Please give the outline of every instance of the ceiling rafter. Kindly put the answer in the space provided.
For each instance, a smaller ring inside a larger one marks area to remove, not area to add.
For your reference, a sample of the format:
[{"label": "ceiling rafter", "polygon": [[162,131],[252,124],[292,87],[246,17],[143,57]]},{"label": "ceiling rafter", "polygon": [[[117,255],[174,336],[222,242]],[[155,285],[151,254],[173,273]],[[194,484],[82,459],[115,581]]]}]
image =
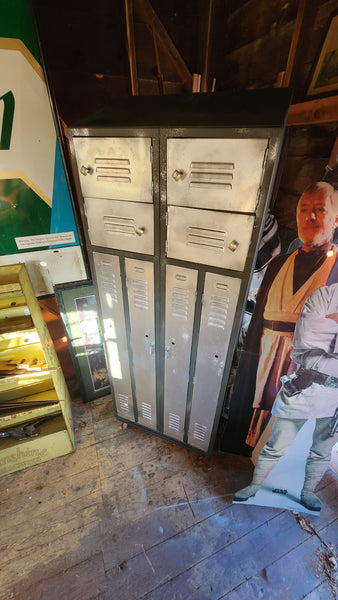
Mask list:
[{"label": "ceiling rafter", "polygon": [[133,4],[135,12],[140,19],[150,28],[156,40],[158,46],[166,55],[168,60],[176,71],[186,90],[191,92],[192,86],[192,75],[186,64],[166,30],[150,3],[149,0],[129,0]]}]

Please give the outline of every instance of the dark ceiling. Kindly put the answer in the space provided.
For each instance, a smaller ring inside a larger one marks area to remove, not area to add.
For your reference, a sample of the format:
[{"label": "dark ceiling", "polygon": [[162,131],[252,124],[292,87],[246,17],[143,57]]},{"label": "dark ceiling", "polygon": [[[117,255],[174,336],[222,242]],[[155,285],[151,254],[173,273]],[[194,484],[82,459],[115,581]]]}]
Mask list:
[{"label": "dark ceiling", "polygon": [[[332,16],[338,11],[338,0],[95,0],[30,0],[36,22],[46,67],[59,114],[65,123],[69,124],[86,117],[115,99],[133,94],[146,95],[190,92],[194,83],[193,74],[201,75],[201,91],[217,90],[263,88],[290,85],[294,90],[294,101],[306,100],[309,82]],[[135,54],[135,67],[132,62],[133,49]]]}]

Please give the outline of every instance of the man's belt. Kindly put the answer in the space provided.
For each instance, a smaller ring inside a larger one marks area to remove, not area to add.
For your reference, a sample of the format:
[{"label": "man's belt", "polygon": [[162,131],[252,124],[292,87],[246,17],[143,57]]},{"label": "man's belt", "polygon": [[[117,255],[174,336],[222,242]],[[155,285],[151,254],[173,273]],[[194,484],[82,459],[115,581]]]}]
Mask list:
[{"label": "man's belt", "polygon": [[281,376],[282,387],[288,396],[293,396],[299,393],[305,389],[311,386],[312,383],[317,383],[326,387],[333,388],[338,388],[338,377],[330,376],[311,369],[306,369],[300,366],[299,369],[293,374],[289,376]]},{"label": "man's belt", "polygon": [[270,329],[274,331],[287,332],[294,332],[295,328],[295,323],[279,321],[271,320],[264,319],[263,323],[263,327]]},{"label": "man's belt", "polygon": [[306,378],[307,376],[312,383],[317,383],[326,387],[334,388],[338,388],[338,377],[330,376],[311,369],[307,369],[300,367],[297,372],[297,374],[304,375]]}]

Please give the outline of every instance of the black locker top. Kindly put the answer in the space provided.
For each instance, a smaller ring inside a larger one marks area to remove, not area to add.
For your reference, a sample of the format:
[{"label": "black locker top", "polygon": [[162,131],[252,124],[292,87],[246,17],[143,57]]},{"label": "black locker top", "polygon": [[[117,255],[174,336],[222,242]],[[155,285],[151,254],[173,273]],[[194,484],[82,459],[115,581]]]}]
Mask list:
[{"label": "black locker top", "polygon": [[284,128],[292,94],[291,90],[287,88],[275,88],[277,89],[250,90],[231,92],[197,93],[175,95],[153,96],[132,96],[117,100],[94,115],[75,124],[71,124],[69,128],[71,135],[85,134],[80,130],[84,128],[137,127],[234,127],[247,128],[256,127],[263,128],[276,127]]}]

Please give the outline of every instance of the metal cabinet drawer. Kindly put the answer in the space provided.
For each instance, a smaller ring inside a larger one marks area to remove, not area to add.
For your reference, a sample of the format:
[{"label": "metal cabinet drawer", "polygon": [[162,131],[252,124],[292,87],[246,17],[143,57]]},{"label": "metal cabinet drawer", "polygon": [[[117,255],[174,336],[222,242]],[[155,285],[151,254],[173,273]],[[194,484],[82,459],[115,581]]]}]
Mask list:
[{"label": "metal cabinet drawer", "polygon": [[167,188],[168,204],[180,206],[240,212],[255,212],[260,187],[267,144],[267,139],[187,139],[167,139],[167,159],[168,175]]},{"label": "metal cabinet drawer", "polygon": [[86,197],[107,198],[112,199],[151,203],[152,197],[151,138],[95,137],[73,137],[82,194]]}]

